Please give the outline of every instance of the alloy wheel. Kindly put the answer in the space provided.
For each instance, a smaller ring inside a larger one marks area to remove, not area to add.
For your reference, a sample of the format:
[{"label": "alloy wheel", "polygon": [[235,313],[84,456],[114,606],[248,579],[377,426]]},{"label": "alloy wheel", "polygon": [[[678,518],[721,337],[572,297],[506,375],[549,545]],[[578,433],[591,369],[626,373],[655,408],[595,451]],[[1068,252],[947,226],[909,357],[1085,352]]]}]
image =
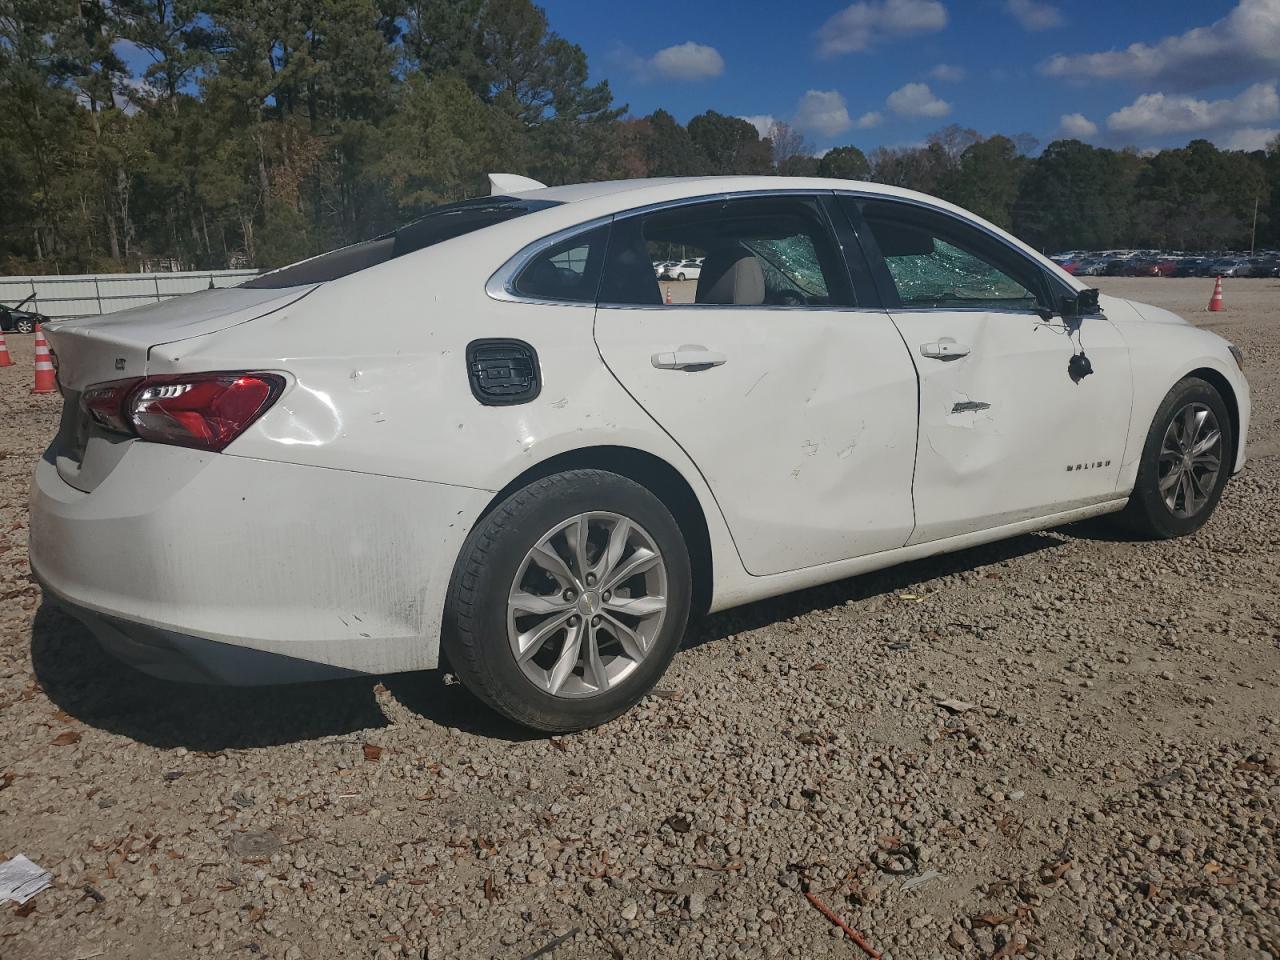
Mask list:
[{"label": "alloy wheel", "polygon": [[579,698],[601,695],[621,682],[641,664],[653,649],[667,612],[667,574],[664,560],[653,538],[636,522],[616,513],[592,512],[577,515],[552,528],[530,549],[519,566],[509,594],[507,618],[510,649],[525,676],[539,689],[556,697]]},{"label": "alloy wheel", "polygon": [[1185,406],[1174,415],[1163,438],[1158,465],[1158,488],[1169,510],[1177,517],[1183,519],[1194,517],[1203,509],[1213,495],[1222,465],[1223,447],[1222,433],[1214,412],[1205,403],[1195,402]]}]

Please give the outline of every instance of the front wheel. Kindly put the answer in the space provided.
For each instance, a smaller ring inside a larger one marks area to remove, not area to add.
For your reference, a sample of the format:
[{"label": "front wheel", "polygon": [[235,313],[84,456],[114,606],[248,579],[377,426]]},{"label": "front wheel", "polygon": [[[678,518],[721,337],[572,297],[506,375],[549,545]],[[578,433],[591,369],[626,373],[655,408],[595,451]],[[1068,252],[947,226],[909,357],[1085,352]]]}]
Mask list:
[{"label": "front wheel", "polygon": [[1190,377],[1179,382],[1168,394],[1156,414],[1148,434],[1134,489],[1128,504],[1118,519],[1137,534],[1156,539],[1167,539],[1192,534],[1208,521],[1219,501],[1229,475],[1234,452],[1234,439],[1225,403],[1215,387],[1200,378]]},{"label": "front wheel", "polygon": [[511,495],[478,523],[461,550],[446,603],[442,646],[452,668],[472,692],[499,712],[524,725],[551,732],[573,731],[601,724],[628,710],[654,686],[674,656],[686,628],[691,598],[690,560],[678,524],[661,500],[635,481],[602,470],[574,470],[540,479]]},{"label": "front wheel", "polygon": [[684,273],[679,273],[677,277],[678,281],[682,281],[686,280],[686,274]]},{"label": "front wheel", "polygon": [[33,321],[27,318],[20,318],[15,321],[15,330],[20,333],[24,334],[28,334],[32,333],[34,329],[34,325]]}]

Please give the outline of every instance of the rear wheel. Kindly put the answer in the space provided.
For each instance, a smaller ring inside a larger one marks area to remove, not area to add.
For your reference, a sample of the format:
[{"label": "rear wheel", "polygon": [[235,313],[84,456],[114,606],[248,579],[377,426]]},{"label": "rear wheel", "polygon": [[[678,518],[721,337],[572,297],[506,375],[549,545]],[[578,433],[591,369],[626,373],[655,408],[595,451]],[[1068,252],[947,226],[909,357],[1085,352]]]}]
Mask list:
[{"label": "rear wheel", "polygon": [[1211,384],[1198,378],[1187,378],[1175,385],[1161,405],[1149,431],[1133,493],[1119,520],[1142,536],[1160,539],[1179,537],[1195,532],[1211,517],[1230,473],[1234,444],[1229,414],[1219,393]]},{"label": "rear wheel", "polygon": [[527,726],[554,732],[576,730],[604,723],[629,709],[651,689],[668,666],[684,634],[690,606],[691,580],[688,552],[677,523],[663,503],[646,488],[622,476],[599,470],[576,470],[538,480],[508,497],[479,523],[462,549],[446,605],[443,644],[451,667],[474,694],[500,712]]}]

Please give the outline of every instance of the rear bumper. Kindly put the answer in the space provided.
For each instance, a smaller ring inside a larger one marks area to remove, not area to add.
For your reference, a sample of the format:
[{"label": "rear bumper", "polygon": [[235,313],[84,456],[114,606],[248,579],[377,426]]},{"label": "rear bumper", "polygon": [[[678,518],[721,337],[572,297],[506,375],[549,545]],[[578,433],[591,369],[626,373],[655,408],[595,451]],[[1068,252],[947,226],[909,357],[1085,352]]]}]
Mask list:
[{"label": "rear bumper", "polygon": [[30,558],[34,572],[50,596],[87,624],[107,650],[144,671],[169,679],[246,684],[272,683],[431,668],[437,664],[441,613],[453,562],[469,527],[491,496],[485,491],[134,442],[102,483],[88,495],[65,484],[49,459],[39,461],[32,486]]},{"label": "rear bumper", "polygon": [[357,671],[222,642],[101,614],[62,597],[37,575],[46,597],[85,625],[104,649],[117,659],[140,671],[164,680],[192,683],[235,685],[239,686],[281,684],[345,678],[364,675]]}]

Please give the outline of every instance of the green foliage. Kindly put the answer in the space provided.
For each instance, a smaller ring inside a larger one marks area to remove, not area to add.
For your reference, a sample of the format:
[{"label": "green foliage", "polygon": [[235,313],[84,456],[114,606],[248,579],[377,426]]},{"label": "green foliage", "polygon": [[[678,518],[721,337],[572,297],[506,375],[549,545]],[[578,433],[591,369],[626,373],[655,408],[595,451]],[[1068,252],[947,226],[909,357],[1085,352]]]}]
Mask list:
[{"label": "green foliage", "polygon": [[768,174],[773,172],[771,145],[767,140],[762,140],[753,124],[739,118],[726,116],[710,110],[691,119],[688,125],[689,136],[699,155],[700,163],[708,173],[725,175],[738,174]]},{"label": "green foliage", "polygon": [[1000,227],[1008,229],[1012,226],[1012,213],[1026,165],[1030,162],[1021,156],[1013,139],[998,135],[974,143],[963,150],[956,166],[941,177],[937,190],[940,196],[981,216]]},{"label": "green foliage", "polygon": [[865,154],[855,146],[849,145],[831,149],[819,159],[817,172],[819,176],[839,179],[864,180],[870,175],[871,167]]},{"label": "green foliage", "polygon": [[[625,118],[606,81],[593,82],[583,50],[557,34],[533,0],[0,0],[0,271],[19,272],[133,269],[168,262],[187,267],[272,266],[378,234],[437,204],[485,193],[488,171],[516,171],[552,184],[613,178],[721,174],[771,174],[876,180],[943,196],[1045,248],[1141,246],[1247,248],[1257,219],[1257,244],[1280,244],[1280,142],[1253,153],[1223,151],[1202,140],[1147,156],[1058,140],[1037,157],[1032,137],[992,137],[952,124],[918,147],[864,151],[846,144],[817,157],[802,134],[779,122],[764,136],[743,119],[706,111],[682,125],[667,111]],[[130,70],[121,55],[127,43],[144,53],[144,65]]]}]

